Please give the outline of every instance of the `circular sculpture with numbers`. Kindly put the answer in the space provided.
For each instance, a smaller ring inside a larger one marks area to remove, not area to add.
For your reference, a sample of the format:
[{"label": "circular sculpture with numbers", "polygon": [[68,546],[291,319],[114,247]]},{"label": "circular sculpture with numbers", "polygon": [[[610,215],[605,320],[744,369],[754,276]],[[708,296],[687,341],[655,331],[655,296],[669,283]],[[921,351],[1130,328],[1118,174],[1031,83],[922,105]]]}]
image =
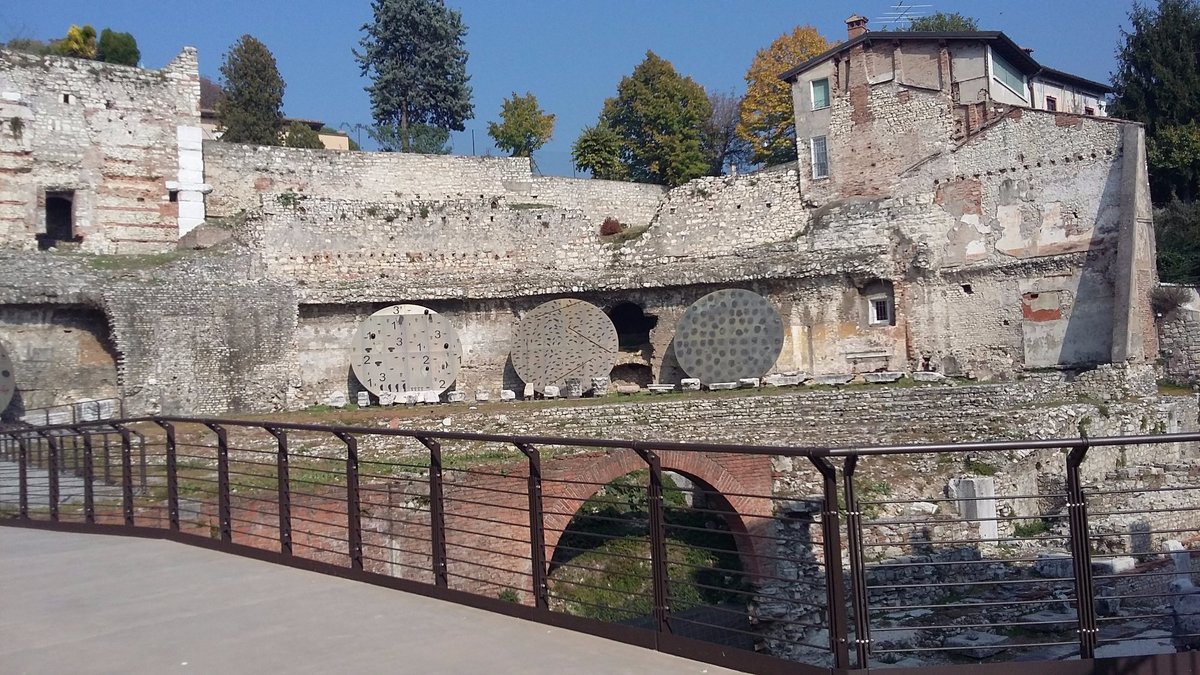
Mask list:
[{"label": "circular sculpture with numbers", "polygon": [[780,355],[784,340],[783,325],[778,313],[765,298],[752,292],[739,289],[726,289],[709,294],[699,299],[688,308],[678,325],[674,340],[674,348],[677,360],[686,373],[706,384],[738,381],[742,378],[760,377],[770,370]]},{"label": "circular sculpture with numbers", "polygon": [[416,305],[396,305],[376,312],[361,323],[352,343],[352,369],[359,382],[374,395],[389,394],[401,399],[408,393],[439,395],[455,382],[460,367],[462,351],[458,336],[449,320],[430,309]]},{"label": "circular sculpture with numbers", "polygon": [[10,403],[15,392],[15,380],[12,363],[3,345],[0,345],[0,412],[4,411]]},{"label": "circular sculpture with numbers", "polygon": [[592,389],[592,378],[609,376],[614,364],[618,348],[618,336],[613,323],[605,313],[596,306],[581,300],[568,298],[549,301],[533,309],[522,318],[515,332],[511,353],[512,364],[518,376],[527,384],[531,384],[540,391],[550,385],[561,386],[571,379],[578,379],[584,392]]}]

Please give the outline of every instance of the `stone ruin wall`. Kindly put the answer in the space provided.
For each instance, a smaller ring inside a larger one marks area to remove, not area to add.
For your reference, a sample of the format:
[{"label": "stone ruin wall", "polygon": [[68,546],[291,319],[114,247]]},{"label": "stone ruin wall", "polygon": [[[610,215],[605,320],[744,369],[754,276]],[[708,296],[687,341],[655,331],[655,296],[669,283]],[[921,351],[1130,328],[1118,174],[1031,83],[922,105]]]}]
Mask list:
[{"label": "stone ruin wall", "polygon": [[1187,299],[1181,306],[1157,318],[1161,343],[1161,358],[1166,378],[1180,385],[1200,385],[1200,292],[1195,288],[1185,288]]},{"label": "stone ruin wall", "polygon": [[512,208],[563,208],[581,212],[597,231],[606,217],[614,217],[629,225],[647,225],[666,190],[660,186],[621,182],[534,176],[529,158],[484,157],[373,152],[349,152],[243,145],[208,141],[204,143],[205,178],[214,190],[208,199],[209,214],[223,218],[258,209],[264,195],[273,198],[279,193],[291,192],[303,197],[414,206],[461,203],[483,210],[493,203]]},{"label": "stone ruin wall", "polygon": [[162,70],[150,70],[57,56],[38,57],[0,49],[0,248],[37,249],[36,234],[46,232],[46,192],[74,192],[72,205],[74,230],[83,251],[98,253],[139,253],[172,249],[182,230],[204,221],[200,148],[198,63],[196,50],[187,48]]}]

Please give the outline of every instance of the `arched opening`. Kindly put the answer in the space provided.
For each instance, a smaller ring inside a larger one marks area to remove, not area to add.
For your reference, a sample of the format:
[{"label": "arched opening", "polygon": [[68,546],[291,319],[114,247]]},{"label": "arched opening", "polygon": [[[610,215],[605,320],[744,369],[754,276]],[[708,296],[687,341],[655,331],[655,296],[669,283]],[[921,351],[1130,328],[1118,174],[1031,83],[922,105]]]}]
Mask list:
[{"label": "arched opening", "polygon": [[614,387],[621,385],[636,385],[644,388],[653,382],[653,372],[651,366],[640,363],[625,363],[616,365],[610,373],[610,380]]},{"label": "arched opening", "polygon": [[[648,470],[631,471],[597,488],[580,506],[553,546],[548,575],[552,610],[590,618],[644,627],[653,627],[654,591]],[[663,470],[663,498],[670,615],[674,634],[752,650],[754,639],[744,607],[753,599],[753,578],[745,563],[744,523],[730,502],[710,484],[688,473]]]},{"label": "arched opening", "polygon": [[623,351],[638,351],[651,345],[650,334],[659,321],[657,316],[645,314],[643,309],[637,304],[630,302],[623,302],[610,309],[608,314],[617,332],[619,348]]}]

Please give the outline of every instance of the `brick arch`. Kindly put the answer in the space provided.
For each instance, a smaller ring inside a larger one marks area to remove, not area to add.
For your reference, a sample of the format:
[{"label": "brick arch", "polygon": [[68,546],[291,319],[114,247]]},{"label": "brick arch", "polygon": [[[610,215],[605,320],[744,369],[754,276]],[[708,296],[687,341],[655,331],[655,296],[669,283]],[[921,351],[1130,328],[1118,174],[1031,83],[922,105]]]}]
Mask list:
[{"label": "brick arch", "polygon": [[[755,582],[769,572],[772,555],[766,537],[772,512],[770,459],[765,456],[744,456],[672,451],[658,453],[662,469],[684,475],[719,500],[729,529],[734,539],[745,570]],[[582,505],[603,486],[624,475],[647,468],[646,462],[631,450],[606,454],[578,456],[544,466],[543,505],[547,560],[552,560],[560,538]]]}]

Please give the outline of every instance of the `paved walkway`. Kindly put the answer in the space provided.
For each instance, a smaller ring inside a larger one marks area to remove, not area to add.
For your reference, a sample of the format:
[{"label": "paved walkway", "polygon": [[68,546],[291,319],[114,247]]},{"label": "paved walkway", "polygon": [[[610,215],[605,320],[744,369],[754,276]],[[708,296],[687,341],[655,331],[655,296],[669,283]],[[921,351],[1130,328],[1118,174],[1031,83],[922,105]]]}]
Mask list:
[{"label": "paved walkway", "polygon": [[166,541],[63,533],[0,527],[0,671],[7,673],[549,673],[733,673],[728,670],[590,636],[387,589]]}]

